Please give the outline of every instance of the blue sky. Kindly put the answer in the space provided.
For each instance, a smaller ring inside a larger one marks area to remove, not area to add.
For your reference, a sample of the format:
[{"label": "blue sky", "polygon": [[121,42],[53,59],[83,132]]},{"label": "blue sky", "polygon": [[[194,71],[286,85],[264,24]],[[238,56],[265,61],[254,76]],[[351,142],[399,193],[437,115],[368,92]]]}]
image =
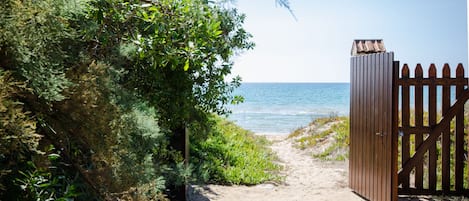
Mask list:
[{"label": "blue sky", "polygon": [[276,6],[274,0],[236,0],[236,6],[239,11],[247,15],[244,28],[253,35],[252,41],[256,43],[255,49],[243,53],[235,58],[235,65],[232,70],[233,74],[242,76],[244,82],[349,82],[349,65],[351,45],[354,39],[383,39],[387,50],[395,52],[395,58],[414,67],[419,62],[425,67],[432,63],[440,66],[447,62],[452,66],[460,63],[467,64],[467,27],[466,0],[385,0],[381,1],[371,0],[290,0],[291,6],[298,20],[293,18],[286,9]]}]

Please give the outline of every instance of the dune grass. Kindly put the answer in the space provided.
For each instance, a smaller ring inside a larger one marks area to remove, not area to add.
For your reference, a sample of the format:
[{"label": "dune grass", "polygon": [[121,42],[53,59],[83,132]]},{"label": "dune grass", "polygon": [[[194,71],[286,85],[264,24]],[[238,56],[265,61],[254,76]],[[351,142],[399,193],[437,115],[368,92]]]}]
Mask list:
[{"label": "dune grass", "polygon": [[300,149],[306,149],[313,148],[324,141],[328,140],[326,148],[321,152],[313,155],[313,157],[325,160],[344,160],[348,158],[349,132],[349,118],[347,117],[330,116],[330,117],[316,119],[310,123],[307,127],[297,129],[289,135],[289,138],[295,139],[296,147]]},{"label": "dune grass", "polygon": [[201,141],[191,144],[192,162],[198,167],[195,171],[196,175],[199,175],[199,182],[223,184],[236,184],[253,185],[269,181],[280,181],[281,179],[277,173],[281,168],[273,162],[278,158],[269,147],[270,141],[263,136],[258,136],[225,119],[218,117],[214,117],[215,124],[206,140]]},{"label": "dune grass", "polygon": [[333,134],[334,141],[322,153],[313,155],[314,157],[319,158],[325,160],[335,160],[342,161],[348,159],[349,153],[348,154],[349,146],[349,118],[344,116],[341,121],[331,126],[331,128],[327,130],[331,134]]}]

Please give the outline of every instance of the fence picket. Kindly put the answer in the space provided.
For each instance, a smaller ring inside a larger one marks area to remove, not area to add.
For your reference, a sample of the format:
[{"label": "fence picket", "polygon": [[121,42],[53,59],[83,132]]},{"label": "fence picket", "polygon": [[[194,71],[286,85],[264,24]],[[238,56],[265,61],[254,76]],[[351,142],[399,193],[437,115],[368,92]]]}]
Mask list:
[{"label": "fence picket", "polygon": [[[402,127],[406,128],[411,126],[410,125],[410,103],[409,86],[405,84],[402,88]],[[403,133],[402,140],[402,162],[407,161],[410,157],[410,135],[407,133]],[[401,76],[403,80],[405,80],[409,78],[409,69],[407,64],[404,64],[403,68],[402,69],[402,74]],[[404,175],[404,177],[402,181],[402,184],[403,188],[409,188],[409,175]]]},{"label": "fence picket", "polygon": [[[456,158],[455,165],[455,186],[457,192],[463,190],[464,172],[464,163],[465,159],[464,155],[465,153],[464,146],[465,142],[464,135],[464,110],[460,110],[456,117],[456,123],[455,127],[456,137],[455,160]],[[464,79],[464,69],[462,64],[458,64],[456,71],[456,79]],[[456,97],[460,96],[464,89],[464,85],[458,84],[456,87]]]},{"label": "fence picket", "polygon": [[[450,189],[450,147],[451,143],[450,138],[450,127],[448,126],[447,128],[443,129],[442,136],[442,185],[443,193],[445,194],[449,193]],[[450,85],[446,84],[442,86],[442,113],[445,114],[448,110],[450,107],[450,89],[451,91]],[[448,64],[445,64],[443,68],[443,78],[450,78],[450,68]]]},{"label": "fence picket", "polygon": [[[415,144],[414,148],[415,152],[416,152],[423,141],[423,136],[422,129],[417,129],[423,127],[423,88],[422,84],[417,84],[413,87],[415,87],[415,92],[414,96],[415,100],[415,121],[416,133],[414,133],[415,139]],[[415,185],[416,189],[423,189],[423,160],[422,160],[420,161],[419,161],[415,168]],[[417,80],[417,83],[421,83],[421,80],[423,80],[423,70],[421,65],[419,64],[418,63],[415,69],[415,80]]]},{"label": "fence picket", "polygon": [[[429,102],[428,106],[429,118],[429,125],[431,128],[435,126],[436,125],[436,121],[437,105],[436,106],[437,98],[437,93],[435,81],[436,77],[436,68],[434,64],[431,64],[429,70],[429,78],[431,82],[429,86]],[[433,142],[429,149],[429,169],[428,167],[429,175],[429,189],[433,191],[436,191],[437,178],[437,163],[438,155],[436,147],[436,142]]]}]

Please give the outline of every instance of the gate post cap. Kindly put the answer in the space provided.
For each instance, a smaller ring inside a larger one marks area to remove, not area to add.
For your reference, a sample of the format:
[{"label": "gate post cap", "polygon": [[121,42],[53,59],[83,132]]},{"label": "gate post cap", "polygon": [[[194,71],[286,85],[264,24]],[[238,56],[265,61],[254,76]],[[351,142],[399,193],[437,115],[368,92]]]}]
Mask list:
[{"label": "gate post cap", "polygon": [[355,39],[352,46],[351,52],[351,56],[357,56],[369,54],[380,53],[386,52],[386,47],[385,49],[384,43],[382,39]]}]

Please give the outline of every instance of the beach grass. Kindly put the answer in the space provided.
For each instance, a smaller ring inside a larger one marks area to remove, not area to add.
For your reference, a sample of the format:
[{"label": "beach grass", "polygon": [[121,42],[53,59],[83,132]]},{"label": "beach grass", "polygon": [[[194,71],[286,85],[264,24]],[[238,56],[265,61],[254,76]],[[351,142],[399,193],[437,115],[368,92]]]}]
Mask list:
[{"label": "beach grass", "polygon": [[340,117],[336,115],[332,115],[328,117],[315,119],[306,127],[300,128],[292,132],[287,138],[294,139],[296,147],[303,150],[308,149],[314,149],[313,157],[325,160],[344,160],[348,158],[349,132],[349,117]]},{"label": "beach grass", "polygon": [[331,160],[329,159],[342,161],[348,159],[349,153],[348,155],[349,145],[349,122],[350,122],[348,117],[343,117],[339,122],[331,126],[331,128],[327,130],[330,134],[334,134],[333,135],[334,140],[333,141],[322,153],[313,155],[314,157],[326,160]]},{"label": "beach grass", "polygon": [[209,136],[206,140],[191,144],[191,151],[194,153],[192,162],[197,164],[195,172],[200,177],[198,178],[202,183],[233,184],[253,185],[271,181],[277,182],[281,180],[277,173],[280,171],[281,167],[275,163],[277,157],[269,147],[271,142],[264,136],[256,135],[252,132],[244,129],[232,122],[220,117],[214,117],[215,124]]}]

